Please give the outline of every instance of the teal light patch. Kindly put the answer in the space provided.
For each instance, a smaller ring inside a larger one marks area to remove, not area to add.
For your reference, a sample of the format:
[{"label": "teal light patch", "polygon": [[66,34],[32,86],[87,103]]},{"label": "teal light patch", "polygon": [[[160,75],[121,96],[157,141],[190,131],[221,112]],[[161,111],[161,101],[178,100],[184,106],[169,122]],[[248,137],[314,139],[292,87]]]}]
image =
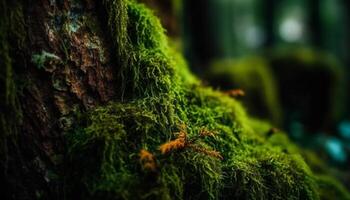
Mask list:
[{"label": "teal light patch", "polygon": [[335,138],[329,138],[325,143],[325,147],[328,153],[332,158],[334,160],[338,162],[342,162],[342,163],[346,161],[347,160],[347,156],[343,145],[341,141],[339,139]]},{"label": "teal light patch", "polygon": [[344,121],[340,123],[338,127],[339,134],[344,138],[349,139],[350,139],[350,121]]}]

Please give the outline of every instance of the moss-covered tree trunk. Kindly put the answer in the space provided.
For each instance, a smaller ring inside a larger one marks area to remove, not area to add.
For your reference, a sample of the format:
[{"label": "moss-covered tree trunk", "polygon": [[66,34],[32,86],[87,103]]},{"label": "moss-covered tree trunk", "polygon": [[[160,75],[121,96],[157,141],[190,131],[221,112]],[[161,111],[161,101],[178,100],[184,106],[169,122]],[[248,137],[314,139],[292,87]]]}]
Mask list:
[{"label": "moss-covered tree trunk", "polygon": [[349,195],[340,183],[314,175],[299,154],[302,150],[293,145],[283,133],[271,133],[271,125],[250,118],[238,102],[231,96],[201,85],[198,79],[189,72],[180,56],[170,48],[159,21],[148,9],[132,0],[0,0],[0,109],[0,169],[1,197],[7,199],[153,199],[318,199],[326,193],[327,188],[332,187],[333,193],[340,199],[350,199]]},{"label": "moss-covered tree trunk", "polygon": [[85,0],[37,0],[1,0],[0,11],[1,30],[0,34],[1,90],[1,158],[0,181],[6,195],[6,199],[63,199],[65,194],[63,190],[63,180],[56,178],[64,175],[62,164],[65,147],[62,139],[64,130],[70,127],[74,120],[71,116],[72,112],[83,111],[105,103],[115,98],[118,91],[115,75],[118,67],[111,59],[112,43],[106,29],[106,20],[101,1]]}]

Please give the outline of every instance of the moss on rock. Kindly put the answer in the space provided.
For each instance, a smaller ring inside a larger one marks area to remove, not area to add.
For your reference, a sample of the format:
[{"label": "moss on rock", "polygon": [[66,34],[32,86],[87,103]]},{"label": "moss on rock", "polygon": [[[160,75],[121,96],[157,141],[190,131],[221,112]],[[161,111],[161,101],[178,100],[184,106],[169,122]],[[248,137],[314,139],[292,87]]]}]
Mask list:
[{"label": "moss on rock", "polygon": [[[79,122],[66,134],[68,148],[67,161],[66,191],[68,196],[77,196],[82,199],[258,199],[319,199],[318,181],[299,154],[286,152],[280,147],[268,141],[268,137],[260,132],[258,126],[253,126],[243,107],[234,99],[218,91],[200,85],[198,80],[189,72],[184,61],[168,47],[165,37],[157,19],[143,6],[132,1],[120,0],[104,0],[109,16],[111,34],[115,42],[119,64],[127,62],[127,65],[120,65],[120,77],[123,83],[124,99],[119,102],[113,102],[77,116]],[[145,166],[145,158],[140,157],[140,152],[147,152],[148,162],[152,161],[152,167]],[[168,151],[162,152],[159,147],[165,144],[173,145]]]}]

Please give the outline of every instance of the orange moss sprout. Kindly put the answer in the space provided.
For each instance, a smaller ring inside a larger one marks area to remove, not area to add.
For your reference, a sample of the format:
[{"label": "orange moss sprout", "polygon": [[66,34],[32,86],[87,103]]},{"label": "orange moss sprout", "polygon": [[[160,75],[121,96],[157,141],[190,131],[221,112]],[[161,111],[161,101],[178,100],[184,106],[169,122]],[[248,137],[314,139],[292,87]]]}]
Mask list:
[{"label": "orange moss sprout", "polygon": [[226,94],[232,97],[238,97],[245,96],[245,92],[243,90],[239,89],[231,89],[233,90],[224,91],[224,94]]},{"label": "orange moss sprout", "polygon": [[141,164],[143,169],[147,171],[156,171],[156,164],[154,155],[148,151],[142,148],[139,154],[140,158],[140,162]]},{"label": "orange moss sprout", "polygon": [[183,124],[180,127],[180,132],[176,133],[177,137],[175,140],[172,140],[161,145],[159,148],[162,154],[166,154],[171,152],[172,151],[188,148],[199,153],[200,153],[213,157],[220,159],[224,159],[223,158],[220,153],[214,150],[210,150],[199,146],[200,145],[194,144],[199,138],[208,137],[212,137],[216,134],[215,133],[203,128],[199,132],[198,136],[188,140],[186,128]]},{"label": "orange moss sprout", "polygon": [[176,139],[163,144],[159,147],[159,151],[160,150],[162,154],[166,154],[173,150],[182,149],[186,147],[187,143],[187,132],[186,132],[183,130],[181,130],[181,131],[177,133],[177,137]]}]

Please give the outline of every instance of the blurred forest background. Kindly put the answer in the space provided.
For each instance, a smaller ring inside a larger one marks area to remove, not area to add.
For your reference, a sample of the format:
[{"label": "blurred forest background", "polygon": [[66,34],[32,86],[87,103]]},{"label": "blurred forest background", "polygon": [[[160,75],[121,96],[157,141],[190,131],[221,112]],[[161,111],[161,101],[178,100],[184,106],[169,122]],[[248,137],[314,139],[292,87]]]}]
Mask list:
[{"label": "blurred forest background", "polygon": [[294,141],[303,147],[315,152],[330,164],[348,186],[350,178],[350,108],[347,104],[350,100],[348,95],[350,66],[350,1],[343,0],[202,0],[140,0],[155,10],[156,15],[160,17],[173,46],[183,52],[192,70],[203,79],[203,83],[224,91],[235,89],[242,89],[245,94],[241,99],[249,113],[257,118],[271,122],[279,129],[285,130]]}]

